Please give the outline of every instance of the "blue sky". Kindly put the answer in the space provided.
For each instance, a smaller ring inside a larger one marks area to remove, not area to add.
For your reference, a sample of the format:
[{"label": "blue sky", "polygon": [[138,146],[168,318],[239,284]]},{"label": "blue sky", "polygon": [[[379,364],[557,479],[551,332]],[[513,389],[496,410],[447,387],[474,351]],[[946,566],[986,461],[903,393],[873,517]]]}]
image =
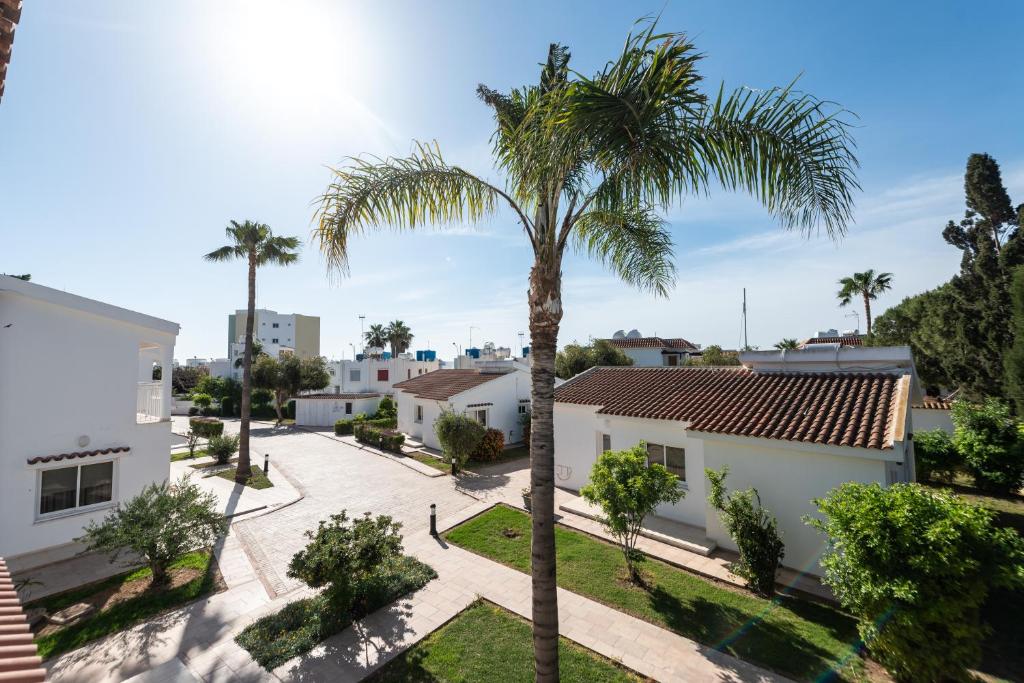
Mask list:
[{"label": "blue sky", "polygon": [[863,192],[857,196],[856,222],[841,243],[784,232],[749,198],[717,191],[711,199],[688,199],[669,213],[676,245],[678,286],[667,300],[631,291],[594,264],[573,256],[565,264],[563,343],[629,328],[734,348],[739,341],[741,288],[748,288],[750,343],[763,347],[822,328],[855,326],[835,304],[836,278],[870,267],[895,273],[895,289],[876,304],[876,311],[946,280],[958,266],[958,253],[940,239],[943,224],[963,214],[962,169],[970,152],[987,152],[998,158],[1014,202],[1024,202],[1024,59],[1019,46],[1024,4],[1008,2],[670,2],[654,4],[602,2],[201,2],[67,1],[26,2],[0,111],[0,272],[32,272],[33,281],[180,322],[176,358],[226,354],[226,314],[245,305],[244,265],[204,263],[200,255],[221,245],[227,220],[253,218],[306,241],[300,266],[260,272],[259,306],[322,317],[322,353],[340,358],[358,338],[360,313],[370,322],[402,318],[415,332],[414,348],[430,346],[446,356],[469,339],[514,346],[527,325],[525,299],[531,254],[509,215],[499,215],[478,228],[366,236],[353,244],[351,278],[330,278],[309,237],[314,199],[330,180],[327,167],[350,155],[405,155],[415,140],[436,140],[449,160],[496,179],[489,161],[490,116],[473,92],[480,81],[501,90],[535,81],[549,41],[570,45],[575,69],[590,73],[615,54],[637,17],[661,10],[661,28],[687,32],[706,56],[701,68],[708,85],[766,87],[787,83],[802,72],[801,88],[855,111]]}]

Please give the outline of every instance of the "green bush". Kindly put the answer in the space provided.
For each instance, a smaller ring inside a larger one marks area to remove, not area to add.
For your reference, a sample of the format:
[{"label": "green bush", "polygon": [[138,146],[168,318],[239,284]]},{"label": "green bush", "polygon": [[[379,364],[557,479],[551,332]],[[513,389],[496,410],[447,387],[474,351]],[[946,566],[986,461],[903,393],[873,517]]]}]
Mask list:
[{"label": "green bush", "polygon": [[335,422],[334,429],[335,435],[349,435],[353,434],[353,420],[349,419],[343,419]]},{"label": "green bush", "polygon": [[208,455],[213,456],[218,464],[225,464],[229,462],[232,456],[238,451],[240,438],[238,435],[216,435],[209,438],[206,450]]},{"label": "green bush", "polygon": [[397,453],[401,453],[401,448],[405,440],[405,435],[399,432],[392,430],[383,430],[381,435],[380,444],[381,448]]},{"label": "green bush", "polygon": [[522,438],[525,445],[529,446],[531,429],[532,417],[532,413],[528,411],[519,415],[519,422],[522,428]]},{"label": "green bush", "polygon": [[380,446],[381,430],[375,427],[370,426],[362,422],[354,424],[353,431],[357,441],[374,446]]},{"label": "green bush", "polygon": [[188,410],[188,415],[191,416],[195,416],[199,415],[200,411],[199,407],[192,405]]},{"label": "green bush", "polygon": [[897,484],[887,487],[850,482],[833,489],[826,498],[814,501],[825,518],[804,520],[827,535],[829,541],[822,561],[825,583],[830,586],[840,603],[858,619],[858,630],[876,660],[885,666],[898,680],[933,681],[967,679],[966,669],[978,663],[986,630],[981,624],[980,609],[992,588],[1024,586],[1024,541],[1014,530],[994,525],[995,512],[976,506],[947,491],[937,491],[914,484]]},{"label": "green bush", "polygon": [[383,429],[395,429],[397,426],[397,418],[393,417],[375,417],[373,418],[369,418],[363,421],[366,424]]},{"label": "green bush", "polygon": [[274,396],[272,391],[268,389],[258,388],[251,391],[251,402],[253,407],[263,405],[270,405],[273,401]]},{"label": "green bush", "polygon": [[393,430],[374,426],[365,422],[353,424],[353,432],[357,440],[363,443],[395,452],[401,453],[401,446],[404,444],[405,436],[402,434]]},{"label": "green bush", "polygon": [[252,404],[250,411],[250,416],[252,419],[263,420],[277,419],[276,411],[273,405],[268,403],[261,403],[259,404]]},{"label": "green bush", "polygon": [[977,487],[983,490],[1004,494],[1008,494],[1018,490],[1024,482],[1024,446],[1017,421],[1011,417],[1008,406],[997,399],[991,398],[979,405],[961,401],[954,402],[952,414],[955,429],[953,441]]},{"label": "green bush", "polygon": [[389,396],[384,396],[379,402],[376,415],[379,418],[392,418],[397,419],[397,403]]},{"label": "green bush", "polygon": [[754,488],[734,492],[726,496],[724,481],[728,473],[727,465],[719,472],[705,468],[705,473],[711,484],[708,500],[712,507],[719,511],[723,524],[739,550],[740,559],[733,571],[745,579],[750,589],[759,595],[770,598],[774,595],[776,574],[784,556],[784,545],[779,534],[775,517],[762,507],[758,491]]},{"label": "green bush", "polygon": [[952,439],[944,430],[938,428],[930,431],[915,432],[913,436],[916,475],[919,482],[934,479],[946,482],[951,482],[957,469],[961,464],[961,460]]},{"label": "green bush", "polygon": [[450,463],[452,474],[456,474],[470,457],[477,449],[484,436],[485,428],[478,422],[462,414],[448,410],[444,410],[434,423],[434,429],[442,448],[445,462]]},{"label": "green bush", "polygon": [[485,462],[491,462],[499,459],[504,449],[504,435],[499,429],[487,428],[477,448],[471,457],[476,461]]},{"label": "green bush", "polygon": [[286,407],[286,418],[294,420],[296,417],[296,402],[293,398],[287,402]]},{"label": "green bush", "polygon": [[224,423],[214,418],[206,417],[191,417],[189,423],[191,430],[203,438],[209,438],[223,434],[224,428]]},{"label": "green bush", "polygon": [[192,398],[194,405],[204,409],[212,405],[213,399],[209,394],[201,393],[193,393]]},{"label": "green bush", "polygon": [[220,399],[221,411],[221,417],[233,417],[235,406],[233,398],[230,396],[225,396]]},{"label": "green bush", "polygon": [[215,417],[220,414],[220,410],[217,406],[212,405],[200,409],[200,413],[202,416],[209,417]]}]

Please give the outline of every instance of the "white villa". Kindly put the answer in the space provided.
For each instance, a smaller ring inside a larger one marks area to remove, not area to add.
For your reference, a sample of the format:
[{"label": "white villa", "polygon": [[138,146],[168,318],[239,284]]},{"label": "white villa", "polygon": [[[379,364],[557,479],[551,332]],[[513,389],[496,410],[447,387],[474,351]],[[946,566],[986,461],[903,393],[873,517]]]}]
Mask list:
[{"label": "white villa", "polygon": [[393,358],[375,358],[368,355],[359,360],[328,361],[327,366],[331,381],[325,392],[339,394],[373,393],[382,394],[391,394],[395,384],[440,369],[440,360],[419,361],[411,354],[405,353]]},{"label": "white villa", "polygon": [[877,348],[821,347],[805,351],[742,353],[740,368],[592,368],[556,388],[554,417],[556,485],[574,491],[585,485],[599,452],[628,448],[645,440],[650,461],[662,463],[680,478],[687,494],[678,504],[660,507],[656,515],[687,526],[690,536],[706,548],[736,548],[719,521],[718,512],[707,505],[704,469],[730,467],[726,485],[731,490],[758,488],[763,505],[777,517],[785,546],[785,565],[819,574],[823,537],[802,522],[802,516],[817,514],[810,501],[846,481],[877,482],[886,485],[915,479],[910,404],[921,397],[908,347]]},{"label": "white villa", "polygon": [[682,338],[645,337],[638,330],[634,329],[627,333],[620,330],[615,333],[611,339],[605,340],[632,359],[634,367],[644,367],[683,366],[691,355],[699,355],[700,351],[698,346]]},{"label": "white villa", "polygon": [[375,392],[363,393],[321,393],[304,395],[295,397],[296,405],[295,423],[300,426],[331,427],[339,420],[352,419],[361,413],[367,416],[375,413],[384,394]]},{"label": "white villa", "polygon": [[394,384],[398,413],[398,430],[429,447],[440,450],[440,444],[432,426],[443,410],[450,410],[468,415],[487,427],[503,431],[506,445],[522,441],[522,428],[519,415],[530,411],[530,375],[528,369],[499,366],[493,367],[480,367],[472,369],[441,369]]},{"label": "white villa", "polygon": [[[168,321],[6,276],[0,276],[0,429],[0,553],[16,571],[67,558],[81,549],[73,541],[90,520],[99,520],[120,501],[136,496],[146,485],[166,480],[169,470],[172,351],[180,326]],[[154,380],[154,367],[162,368],[161,379]]]}]

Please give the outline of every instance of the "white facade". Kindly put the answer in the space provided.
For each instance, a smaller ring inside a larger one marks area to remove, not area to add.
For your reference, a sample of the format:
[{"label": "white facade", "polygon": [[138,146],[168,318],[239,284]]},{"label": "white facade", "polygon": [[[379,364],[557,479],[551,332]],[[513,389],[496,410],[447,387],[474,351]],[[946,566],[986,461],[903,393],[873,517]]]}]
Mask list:
[{"label": "white facade", "polygon": [[947,408],[936,408],[915,406],[912,410],[913,420],[913,428],[916,433],[940,429],[952,436],[954,432],[954,426],[951,415],[951,411]]},{"label": "white facade", "polygon": [[213,377],[224,378],[233,377],[233,364],[228,358],[220,358],[218,359],[213,359],[208,363],[209,374]]},{"label": "white facade", "polygon": [[431,372],[440,368],[439,360],[427,361],[418,361],[410,354],[403,354],[396,358],[385,359],[365,357],[360,361],[352,360],[328,361],[327,367],[331,382],[325,391],[329,393],[357,393],[374,392],[388,394],[394,393],[393,384]]},{"label": "white facade", "polygon": [[[486,427],[497,429],[503,433],[506,445],[522,441],[522,427],[519,421],[521,413],[530,411],[531,384],[529,372],[519,369],[509,372],[495,372],[495,378],[443,400],[421,398],[408,391],[396,389],[395,394],[398,410],[398,430],[429,447],[441,450],[433,425],[443,410],[449,410],[467,415],[481,421]],[[445,369],[437,372],[450,372]]]},{"label": "white facade", "polygon": [[[253,338],[259,341],[265,353],[276,358],[289,354],[294,354],[304,359],[320,356],[320,317],[297,314],[283,314],[267,309],[255,309],[254,314]],[[241,379],[243,369],[234,367],[234,361],[244,356],[247,310],[241,309],[228,316],[228,354],[231,375],[236,379]]]},{"label": "white facade", "polygon": [[318,427],[333,427],[338,420],[352,419],[361,413],[368,416],[376,412],[383,394],[373,393],[366,394],[322,394],[304,397],[296,397],[296,425]]},{"label": "white facade", "polygon": [[[13,568],[21,569],[62,559],[81,550],[73,541],[89,521],[99,521],[116,503],[138,494],[146,485],[167,479],[169,470],[172,352],[179,328],[177,324],[13,278],[0,275],[0,431],[0,555],[6,556]],[[162,380],[152,380],[154,364],[163,367]]]}]

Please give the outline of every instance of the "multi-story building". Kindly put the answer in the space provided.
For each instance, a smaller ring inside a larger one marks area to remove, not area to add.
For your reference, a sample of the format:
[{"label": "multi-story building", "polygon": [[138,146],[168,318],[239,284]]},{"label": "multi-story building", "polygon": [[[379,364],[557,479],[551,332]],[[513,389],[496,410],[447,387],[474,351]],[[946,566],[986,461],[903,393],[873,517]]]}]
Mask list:
[{"label": "multi-story building", "polygon": [[[318,316],[309,316],[298,314],[282,314],[266,309],[256,309],[254,313],[253,337],[260,342],[263,352],[273,357],[293,354],[304,359],[320,356],[320,320]],[[237,379],[241,377],[241,368],[234,368],[235,361],[244,355],[247,310],[239,310],[228,316],[228,357],[231,373]]]},{"label": "multi-story building", "polygon": [[411,354],[406,353],[394,358],[381,356],[377,357],[366,355],[356,360],[329,361],[327,367],[332,381],[325,391],[337,394],[349,394],[370,393],[393,394],[393,384],[439,369],[441,364],[436,358],[432,360],[418,360]]}]

